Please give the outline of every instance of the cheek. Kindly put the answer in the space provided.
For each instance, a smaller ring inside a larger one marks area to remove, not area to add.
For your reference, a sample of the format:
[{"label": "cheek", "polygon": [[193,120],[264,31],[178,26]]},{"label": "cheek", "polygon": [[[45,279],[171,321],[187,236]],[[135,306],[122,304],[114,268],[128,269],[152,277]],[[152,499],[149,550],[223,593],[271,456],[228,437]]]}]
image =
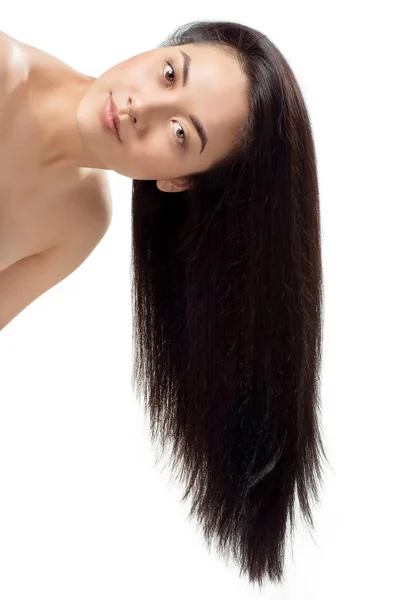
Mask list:
[{"label": "cheek", "polygon": [[156,131],[147,134],[141,138],[140,137],[133,141],[132,145],[132,149],[136,156],[143,162],[153,162],[155,166],[160,167],[164,164],[167,165],[173,163],[176,159],[170,142],[168,139],[168,132],[170,136],[172,132],[165,129],[162,132],[161,128]]},{"label": "cheek", "polygon": [[170,178],[172,172],[178,168],[177,158],[174,154],[170,144],[164,133],[164,136],[160,135],[148,136],[133,140],[130,146],[129,157],[131,164],[135,165],[138,171],[142,174],[143,178],[156,179]]}]

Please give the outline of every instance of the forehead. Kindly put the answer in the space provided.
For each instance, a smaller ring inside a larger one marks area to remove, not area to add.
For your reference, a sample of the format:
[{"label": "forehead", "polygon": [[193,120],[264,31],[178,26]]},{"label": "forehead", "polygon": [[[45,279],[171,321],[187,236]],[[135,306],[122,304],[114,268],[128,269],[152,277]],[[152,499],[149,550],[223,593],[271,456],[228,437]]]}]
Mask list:
[{"label": "forehead", "polygon": [[[227,144],[233,140],[247,116],[248,106],[246,84],[246,79],[235,57],[230,54],[223,48],[205,45],[186,44],[155,49],[159,56],[164,59],[173,58],[175,67],[178,71],[178,87],[183,109],[197,116],[204,126],[209,141],[204,153],[204,158],[211,153],[206,150],[212,147],[212,156],[210,160],[214,159],[216,154],[225,153]],[[182,52],[190,57],[187,82],[185,86],[181,88],[184,57]]]},{"label": "forehead", "polygon": [[[233,93],[236,98],[245,84],[245,77],[235,57],[226,49],[216,46],[207,45],[185,44],[186,45],[172,46],[161,48],[153,50],[162,56],[173,55],[177,57],[179,67],[183,66],[183,53],[190,57],[187,88],[197,92],[200,91],[199,87],[208,85],[210,89],[208,91],[216,95],[221,95],[229,93]],[[203,89],[203,93],[207,90]]]}]

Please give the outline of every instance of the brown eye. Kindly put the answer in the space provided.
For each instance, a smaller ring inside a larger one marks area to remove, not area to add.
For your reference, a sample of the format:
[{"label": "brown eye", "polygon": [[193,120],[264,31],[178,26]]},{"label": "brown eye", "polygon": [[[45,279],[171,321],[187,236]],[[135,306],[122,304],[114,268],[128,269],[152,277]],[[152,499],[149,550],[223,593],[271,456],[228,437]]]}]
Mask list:
[{"label": "brown eye", "polygon": [[177,125],[179,125],[179,129],[177,130],[174,129],[175,133],[180,132],[181,132],[182,136],[181,138],[179,135],[175,135],[175,137],[179,140],[179,145],[183,147],[183,148],[186,147],[186,138],[184,130],[179,124],[179,123],[176,122]]},{"label": "brown eye", "polygon": [[[168,66],[169,69],[172,70],[172,79],[173,81],[175,77],[175,71],[173,66],[170,62],[166,61],[167,63],[167,67],[165,67],[164,72],[162,73],[165,73],[165,70]],[[171,80],[169,79],[168,78],[168,82],[171,83]],[[171,74],[171,72],[170,70],[169,74],[170,76]],[[165,79],[165,74],[164,76]]]},{"label": "brown eye", "polygon": [[[179,123],[175,123],[179,125],[179,129],[175,130],[175,137],[178,142],[179,147],[186,150],[187,145],[187,141],[185,131],[183,127]],[[167,64],[163,72],[164,78],[165,80],[166,75],[170,77],[172,76],[172,82],[175,78],[175,70],[173,66],[172,61],[166,61]],[[169,73],[168,70],[165,76],[166,69],[169,69]],[[168,81],[171,83],[171,79],[169,77]],[[177,132],[180,132],[180,134],[176,135]]]}]

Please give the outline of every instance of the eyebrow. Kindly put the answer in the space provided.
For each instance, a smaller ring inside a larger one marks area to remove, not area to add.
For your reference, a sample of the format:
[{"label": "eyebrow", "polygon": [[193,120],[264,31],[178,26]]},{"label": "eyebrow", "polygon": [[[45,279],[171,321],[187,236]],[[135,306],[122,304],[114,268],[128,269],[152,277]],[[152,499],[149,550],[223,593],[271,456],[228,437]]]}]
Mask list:
[{"label": "eyebrow", "polygon": [[[204,128],[202,124],[196,116],[192,114],[188,114],[196,131],[201,141],[202,146],[201,149],[200,154],[202,153],[207,143],[208,139]],[[184,87],[188,81],[190,64],[191,64],[191,57],[184,51],[180,50],[183,57],[183,81],[182,86]]]}]

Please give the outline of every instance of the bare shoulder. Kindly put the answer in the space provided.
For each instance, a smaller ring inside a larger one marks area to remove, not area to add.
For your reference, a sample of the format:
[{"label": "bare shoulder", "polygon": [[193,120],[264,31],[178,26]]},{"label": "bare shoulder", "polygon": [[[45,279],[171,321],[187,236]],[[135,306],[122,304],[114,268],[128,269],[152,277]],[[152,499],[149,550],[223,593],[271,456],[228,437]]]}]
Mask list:
[{"label": "bare shoulder", "polygon": [[8,76],[10,69],[10,63],[12,51],[11,41],[10,37],[4,32],[0,30],[0,79],[1,91],[5,90]]},{"label": "bare shoulder", "polygon": [[0,104],[5,101],[7,92],[17,83],[26,72],[27,67],[25,63],[19,47],[19,42],[3,31],[0,31],[0,88],[1,92],[0,97]]},{"label": "bare shoulder", "polygon": [[0,66],[1,69],[0,74],[3,75],[3,69],[6,67],[11,50],[11,45],[12,39],[5,31],[0,31],[0,57],[1,61]]},{"label": "bare shoulder", "polygon": [[93,177],[85,179],[85,185],[80,187],[78,193],[74,198],[77,202],[78,209],[66,213],[64,234],[59,243],[38,253],[23,258],[0,272],[0,331],[4,327],[34,301],[46,292],[69,276],[84,262],[97,246],[105,234],[110,224],[112,215],[110,202],[111,198],[108,182],[104,177]]}]

